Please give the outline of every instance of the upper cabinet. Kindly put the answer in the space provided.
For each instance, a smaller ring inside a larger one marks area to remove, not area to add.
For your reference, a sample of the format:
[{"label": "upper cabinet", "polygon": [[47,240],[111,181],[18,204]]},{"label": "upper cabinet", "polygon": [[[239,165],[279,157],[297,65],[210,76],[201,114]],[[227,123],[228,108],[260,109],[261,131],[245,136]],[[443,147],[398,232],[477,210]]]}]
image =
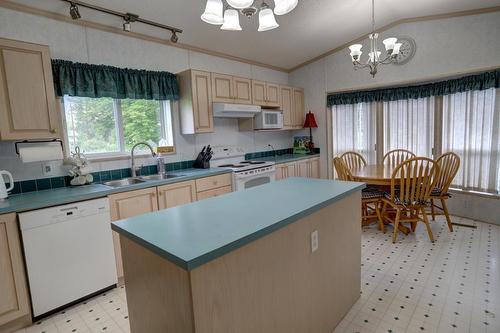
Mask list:
[{"label": "upper cabinet", "polygon": [[211,73],[197,70],[188,70],[178,74],[180,93],[180,106],[181,128],[183,134],[189,134],[213,132],[212,87]]},{"label": "upper cabinet", "polygon": [[281,108],[283,112],[283,129],[293,129],[295,125],[294,123],[294,119],[293,115],[295,111],[294,109],[293,96],[294,98],[293,90],[294,88],[286,86],[280,86]]},{"label": "upper cabinet", "polygon": [[252,104],[252,95],[251,80],[249,79],[222,74],[215,73],[211,73],[212,83],[212,102],[244,104]]},{"label": "upper cabinet", "polygon": [[5,140],[34,139],[61,138],[61,132],[60,119],[56,105],[53,83],[49,48],[45,46],[5,39],[0,39],[0,139]]},{"label": "upper cabinet", "polygon": [[280,89],[279,85],[267,82],[262,81],[252,80],[252,90],[253,100],[252,104],[267,107],[280,107]]},{"label": "upper cabinet", "polygon": [[293,88],[293,114],[292,118],[293,120],[294,128],[302,128],[304,123],[305,117],[304,94],[304,90],[300,88]]}]

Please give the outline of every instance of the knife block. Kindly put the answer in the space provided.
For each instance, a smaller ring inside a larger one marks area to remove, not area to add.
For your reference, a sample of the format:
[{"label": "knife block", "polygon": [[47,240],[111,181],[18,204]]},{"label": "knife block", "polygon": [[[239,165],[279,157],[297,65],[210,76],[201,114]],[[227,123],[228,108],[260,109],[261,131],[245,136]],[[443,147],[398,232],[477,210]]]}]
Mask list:
[{"label": "knife block", "polygon": [[204,169],[209,169],[210,167],[210,162],[208,161],[204,161],[201,153],[199,153],[196,159],[193,164],[194,169],[195,168]]}]

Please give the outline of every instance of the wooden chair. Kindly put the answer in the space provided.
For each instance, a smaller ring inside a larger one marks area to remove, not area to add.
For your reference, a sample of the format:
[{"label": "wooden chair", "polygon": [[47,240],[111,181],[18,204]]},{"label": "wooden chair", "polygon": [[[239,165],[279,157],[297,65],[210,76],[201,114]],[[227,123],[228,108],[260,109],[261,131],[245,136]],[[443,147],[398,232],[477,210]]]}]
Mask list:
[{"label": "wooden chair", "polygon": [[416,157],[416,155],[412,152],[408,150],[404,149],[395,149],[386,153],[383,158],[383,164],[396,165],[398,165],[407,160]]},{"label": "wooden chair", "polygon": [[345,164],[349,170],[353,170],[355,168],[366,166],[367,163],[363,156],[356,152],[350,151],[343,153],[340,157],[340,158]]},{"label": "wooden chair", "polygon": [[[410,222],[413,231],[415,230],[417,221],[422,221],[425,223],[430,240],[434,241],[433,235],[425,209],[430,199],[431,192],[434,188],[439,176],[439,167],[435,161],[431,159],[422,157],[416,157],[405,161],[400,164],[394,169],[391,180],[391,189],[390,194],[386,194],[383,200],[383,205],[382,212],[383,218],[394,224],[393,242],[396,242],[399,224],[403,222]],[[395,210],[395,216],[393,220],[386,211],[388,206]]]},{"label": "wooden chair", "polygon": [[[445,215],[449,230],[453,233],[453,227],[446,204],[446,200],[451,197],[448,191],[451,184],[458,171],[460,164],[460,157],[451,151],[440,156],[436,161],[441,171],[435,186],[431,194],[431,209],[432,219],[435,220],[435,215]],[[440,200],[441,206],[435,204],[434,200]],[[436,213],[435,208],[443,212],[441,213]]]},{"label": "wooden chair", "polygon": [[[381,215],[380,210],[380,206],[381,200],[384,196],[384,192],[378,190],[373,188],[365,188],[362,192],[362,224],[365,225],[369,223],[372,219],[377,218],[379,225],[379,229],[385,233],[385,229]],[[339,179],[345,181],[353,181],[354,179],[349,169],[341,158],[335,157],[333,161],[337,174]],[[373,207],[369,206],[373,204]]]}]

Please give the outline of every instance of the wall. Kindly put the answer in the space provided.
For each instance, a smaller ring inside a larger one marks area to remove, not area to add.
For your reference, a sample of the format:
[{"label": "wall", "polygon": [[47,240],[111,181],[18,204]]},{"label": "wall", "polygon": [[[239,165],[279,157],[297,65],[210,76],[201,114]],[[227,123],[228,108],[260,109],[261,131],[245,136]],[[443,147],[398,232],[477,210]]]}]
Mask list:
[{"label": "wall", "polygon": [[[417,49],[414,58],[407,64],[400,66],[396,65],[382,66],[375,78],[371,77],[367,70],[353,71],[348,48],[342,50],[290,73],[289,80],[290,84],[305,87],[305,103],[306,109],[315,112],[320,124],[313,134],[317,145],[325,153],[328,148],[326,96],[327,92],[362,89],[429,80],[433,78],[450,76],[462,72],[478,70],[493,67],[500,67],[500,45],[498,38],[500,34],[500,12],[402,24],[381,33],[380,41],[389,36],[410,36],[416,41]],[[328,177],[328,161],[327,154],[322,154],[322,177]],[[363,43],[365,58],[369,44],[366,39]],[[497,208],[496,216],[500,216],[500,208]]]},{"label": "wall", "polygon": [[[288,84],[288,74],[273,70],[199,53],[115,34],[91,29],[68,23],[6,9],[0,7],[0,37],[42,44],[49,45],[52,57],[62,59],[81,62],[151,70],[163,70],[176,73],[191,68],[235,75],[284,84]],[[194,135],[180,135],[179,122],[178,103],[173,104],[175,142],[178,153],[167,157],[167,162],[193,159],[200,148],[209,143],[213,145],[222,144],[240,145],[248,152],[266,150],[269,142],[277,149],[291,147],[293,134],[289,131],[283,132],[238,132],[237,120],[225,119],[215,119],[215,133]],[[22,164],[15,154],[12,142],[0,142],[0,169],[6,169],[12,172],[16,180],[30,179],[43,177],[41,163]],[[95,171],[104,169],[125,168],[131,163],[127,160],[96,163],[92,164]],[[65,174],[66,170],[56,162],[56,176]],[[151,163],[151,160],[145,160],[138,163]]]}]

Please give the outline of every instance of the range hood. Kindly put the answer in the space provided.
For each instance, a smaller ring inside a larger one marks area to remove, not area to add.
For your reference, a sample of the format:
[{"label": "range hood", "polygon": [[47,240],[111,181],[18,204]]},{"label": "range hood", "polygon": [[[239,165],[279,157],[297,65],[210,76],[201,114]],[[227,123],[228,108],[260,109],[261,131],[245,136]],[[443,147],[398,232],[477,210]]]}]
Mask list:
[{"label": "range hood", "polygon": [[261,107],[254,105],[237,104],[223,103],[213,103],[213,113],[214,117],[237,118],[252,118],[257,114],[261,112]]}]

